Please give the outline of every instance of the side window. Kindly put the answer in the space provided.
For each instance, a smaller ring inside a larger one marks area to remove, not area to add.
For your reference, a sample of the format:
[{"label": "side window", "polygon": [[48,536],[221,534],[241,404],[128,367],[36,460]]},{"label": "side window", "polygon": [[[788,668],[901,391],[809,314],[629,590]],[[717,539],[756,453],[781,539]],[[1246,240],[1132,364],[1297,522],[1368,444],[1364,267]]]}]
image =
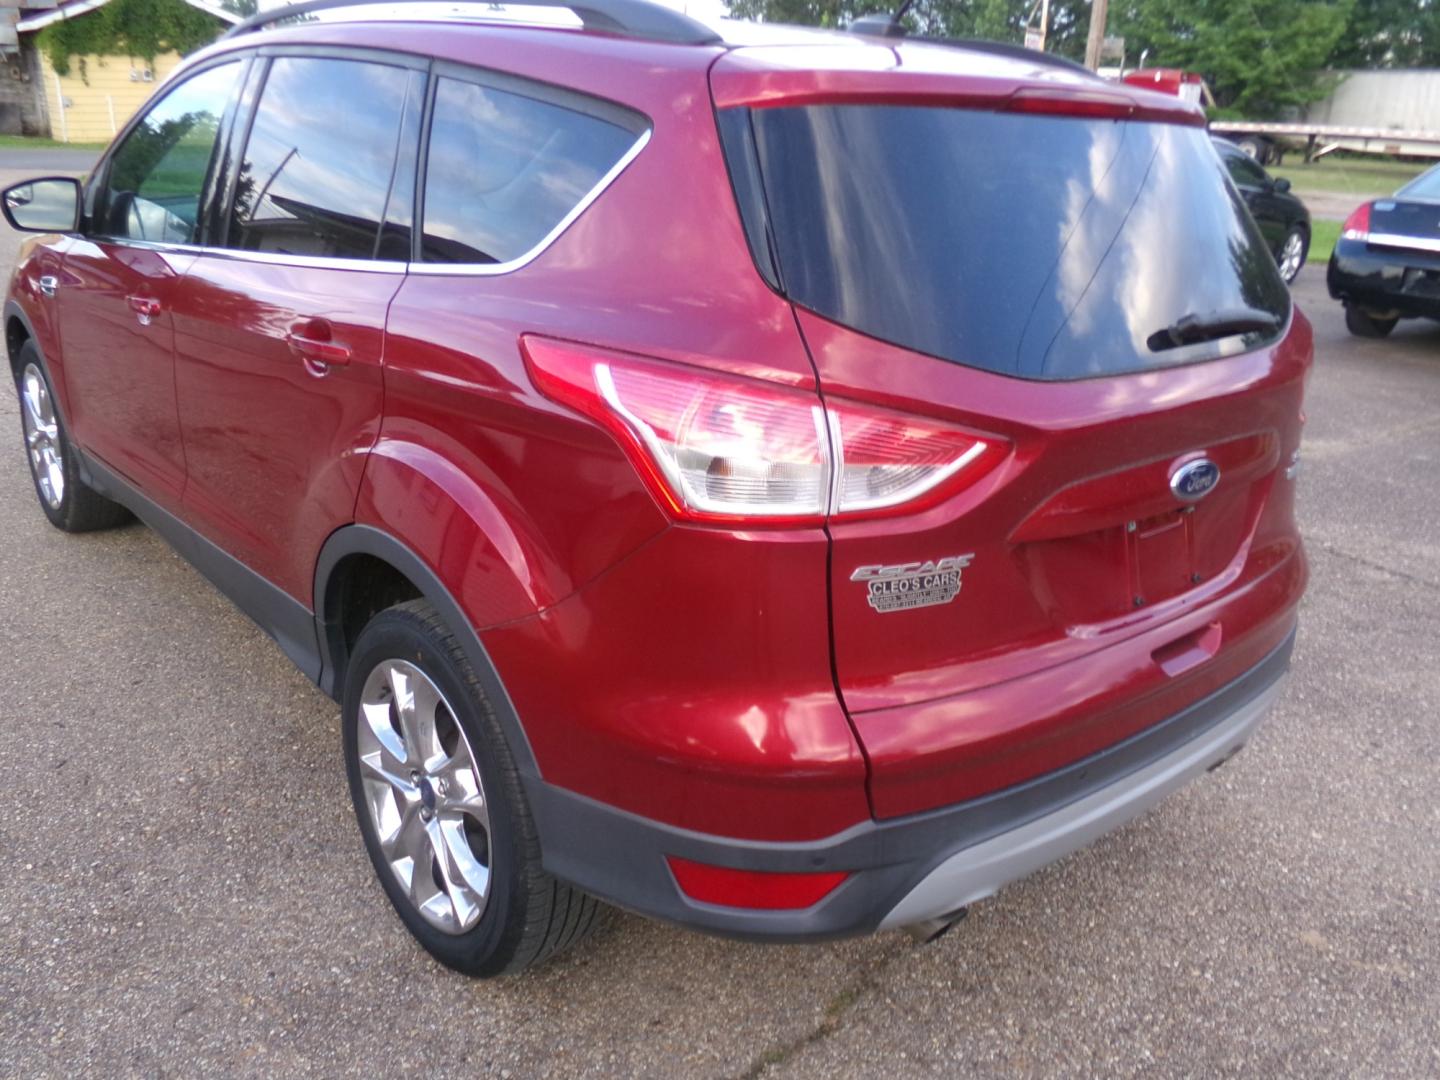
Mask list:
[{"label": "side window", "polygon": [[412,80],[424,77],[405,68],[355,60],[283,57],[274,59],[262,90],[240,166],[226,244],[230,248],[262,252],[361,259],[375,259],[380,229],[395,176],[402,121]]},{"label": "side window", "polygon": [[514,261],[540,244],[626,154],[646,127],[643,119],[597,103],[595,113],[561,104],[568,96],[552,101],[461,79],[440,77],[436,87],[424,186],[422,257],[427,262],[490,264]]},{"label": "side window", "polygon": [[153,106],[112,155],[105,187],[97,203],[95,232],[105,236],[168,243],[190,243],[196,239],[200,200],[211,165],[220,123],[242,66],[237,61],[208,69],[180,83]]},{"label": "side window", "polygon": [[1224,161],[1233,181],[1237,186],[1244,187],[1261,188],[1266,185],[1268,178],[1263,169],[1244,154],[1225,154]]}]

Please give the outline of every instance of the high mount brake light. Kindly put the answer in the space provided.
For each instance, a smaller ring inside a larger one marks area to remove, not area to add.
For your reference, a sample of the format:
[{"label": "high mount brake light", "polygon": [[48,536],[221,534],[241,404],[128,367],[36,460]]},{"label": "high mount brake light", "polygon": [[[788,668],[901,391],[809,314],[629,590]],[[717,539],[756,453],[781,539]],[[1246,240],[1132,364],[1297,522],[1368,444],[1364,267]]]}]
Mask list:
[{"label": "high mount brake light", "polygon": [[1368,240],[1370,232],[1371,214],[1372,204],[1368,202],[1361,205],[1348,216],[1342,227],[1342,238],[1350,240]]},{"label": "high mount brake light", "polygon": [[1137,109],[1135,102],[1125,97],[1091,91],[1060,92],[1022,88],[1009,97],[1008,111],[1034,114],[1094,118],[1129,119],[1136,115]]},{"label": "high mount brake light", "polygon": [[998,441],[937,421],[849,401],[822,402],[813,392],[526,334],[520,344],[532,378],[546,396],[595,420],[618,440],[655,496],[675,516],[683,520],[769,524],[818,524],[827,517],[854,518],[910,511],[957,490],[962,476],[972,483],[1003,455]]}]

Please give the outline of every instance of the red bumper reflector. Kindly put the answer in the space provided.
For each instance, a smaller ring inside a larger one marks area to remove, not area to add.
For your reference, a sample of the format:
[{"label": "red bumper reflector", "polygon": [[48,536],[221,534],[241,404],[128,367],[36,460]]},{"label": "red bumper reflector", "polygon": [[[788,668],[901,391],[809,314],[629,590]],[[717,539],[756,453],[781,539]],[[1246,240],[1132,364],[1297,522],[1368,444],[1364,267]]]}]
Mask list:
[{"label": "red bumper reflector", "polygon": [[845,872],[787,873],[745,871],[703,864],[667,855],[667,862],[681,890],[692,900],[723,906],[752,909],[791,910],[810,907],[830,893],[848,876]]}]

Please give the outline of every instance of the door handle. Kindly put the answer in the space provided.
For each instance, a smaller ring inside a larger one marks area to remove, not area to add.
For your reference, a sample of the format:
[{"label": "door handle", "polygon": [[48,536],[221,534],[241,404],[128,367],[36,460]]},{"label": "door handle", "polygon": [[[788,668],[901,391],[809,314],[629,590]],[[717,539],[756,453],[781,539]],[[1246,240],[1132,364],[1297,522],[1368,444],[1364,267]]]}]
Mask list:
[{"label": "door handle", "polygon": [[38,287],[40,292],[47,297],[54,297],[58,287],[58,277],[54,275],[44,275],[38,278]]},{"label": "door handle", "polygon": [[[293,330],[287,334],[287,342],[292,352],[304,362],[308,371],[317,376],[325,374],[330,366],[348,364],[352,354],[348,345],[330,339],[327,327],[318,327],[312,323],[304,327],[310,333],[303,333]],[[318,336],[317,331],[325,336]]]},{"label": "door handle", "polygon": [[142,325],[149,325],[150,321],[161,313],[162,308],[160,302],[153,298],[136,295],[131,295],[126,297],[129,308],[136,314],[138,322]]}]

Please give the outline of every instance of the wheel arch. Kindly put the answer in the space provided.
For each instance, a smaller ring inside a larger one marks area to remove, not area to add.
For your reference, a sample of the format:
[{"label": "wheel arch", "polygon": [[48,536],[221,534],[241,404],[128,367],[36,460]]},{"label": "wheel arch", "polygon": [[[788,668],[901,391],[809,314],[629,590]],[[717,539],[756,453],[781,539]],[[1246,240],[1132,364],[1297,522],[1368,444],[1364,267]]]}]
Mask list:
[{"label": "wheel arch", "polygon": [[7,354],[12,372],[18,373],[17,365],[19,350],[27,340],[33,342],[42,366],[61,407],[62,419],[69,427],[68,396],[63,376],[63,365],[58,357],[59,345],[53,310],[44,307],[32,312],[23,301],[38,302],[29,293],[12,283],[12,290],[4,303],[4,319]]},{"label": "wheel arch", "polygon": [[[352,524],[339,529],[326,540],[317,561],[313,593],[316,631],[322,662],[318,685],[332,698],[341,699],[351,646],[358,631],[356,609],[346,610],[347,600],[361,603],[360,612],[376,603],[422,598],[432,605],[455,634],[507,738],[518,769],[527,784],[541,776],[522,723],[496,669],[470,620],[436,573],[416,552],[394,536],[367,524]],[[357,575],[369,570],[373,574],[368,586],[357,590]]]},{"label": "wheel arch", "polygon": [[17,305],[8,301],[5,312],[5,338],[8,358],[12,372],[18,377],[19,369],[19,353],[25,342],[34,340],[34,335],[27,319]]},{"label": "wheel arch", "polygon": [[[39,365],[48,381],[53,405],[69,438],[78,443],[74,427],[71,423],[67,388],[62,377],[64,371],[57,371],[49,356],[44,339],[36,332],[36,328],[29,315],[14,298],[5,300],[4,309],[5,342],[9,367],[14,379],[18,382],[20,371],[19,361],[22,348],[27,342],[33,345]],[[85,459],[81,457],[82,476],[85,469]]]}]

